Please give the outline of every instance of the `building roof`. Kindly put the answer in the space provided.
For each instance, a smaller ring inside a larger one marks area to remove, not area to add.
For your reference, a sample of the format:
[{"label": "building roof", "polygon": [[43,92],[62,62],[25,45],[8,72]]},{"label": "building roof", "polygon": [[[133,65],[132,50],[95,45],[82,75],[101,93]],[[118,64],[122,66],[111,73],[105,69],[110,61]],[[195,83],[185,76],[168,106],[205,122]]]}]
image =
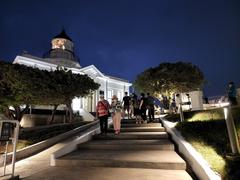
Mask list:
[{"label": "building roof", "polygon": [[80,69],[80,71],[88,74],[89,73],[85,71],[89,71],[92,70],[99,74],[98,77],[103,78],[105,78],[116,81],[120,81],[124,83],[126,84],[124,85],[128,85],[131,86],[132,84],[127,80],[120,78],[107,75],[106,75],[98,70],[94,65],[91,65],[84,67]]},{"label": "building roof", "polygon": [[59,58],[42,58],[28,54],[22,54],[21,56],[29,58],[43,62],[57,65],[58,67],[58,65],[71,68],[76,68],[78,69],[82,67],[80,65],[79,62],[71,61],[65,59]]},{"label": "building roof", "polygon": [[61,38],[66,39],[72,41],[72,40],[66,33],[64,29],[62,29],[61,33],[55,36],[54,39],[57,38]]},{"label": "building roof", "polygon": [[108,77],[115,80],[122,81],[128,83],[129,83],[129,81],[125,79],[120,78],[112,76],[106,75]]}]

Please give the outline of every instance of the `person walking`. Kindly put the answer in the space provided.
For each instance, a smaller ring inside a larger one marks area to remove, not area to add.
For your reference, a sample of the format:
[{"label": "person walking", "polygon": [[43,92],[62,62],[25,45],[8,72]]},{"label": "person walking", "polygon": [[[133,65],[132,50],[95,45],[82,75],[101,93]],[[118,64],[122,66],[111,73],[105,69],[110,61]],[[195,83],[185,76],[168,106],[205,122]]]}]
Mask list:
[{"label": "person walking", "polygon": [[180,113],[180,109],[182,108],[182,99],[181,94],[176,94],[175,102],[176,104],[177,109],[177,113]]},{"label": "person walking", "polygon": [[130,99],[131,99],[129,95],[128,97],[128,92],[125,92],[125,96],[124,96],[122,101],[123,103],[124,115],[125,117],[125,113],[127,110],[127,114],[129,120],[130,103]]},{"label": "person walking", "polygon": [[175,98],[173,98],[171,103],[170,106],[170,113],[172,114],[173,113],[177,113],[177,108],[175,100]]},{"label": "person walking", "polygon": [[236,88],[234,82],[230,82],[229,81],[228,86],[227,92],[228,98],[230,105],[237,105],[237,101],[236,97],[237,93]]},{"label": "person walking", "polygon": [[147,103],[146,101],[147,101],[145,97],[145,94],[143,93],[141,93],[141,96],[139,108],[140,109],[142,118],[145,123],[147,123],[146,111],[146,107]]},{"label": "person walking", "polygon": [[154,97],[151,96],[150,93],[147,93],[147,107],[149,119],[150,122],[154,122],[154,118],[155,120],[154,115]]},{"label": "person walking", "polygon": [[135,93],[133,93],[130,100],[130,107],[131,111],[130,116],[131,118],[136,117],[135,113],[136,114],[135,112],[137,108],[138,110],[137,99],[138,101],[137,96]]},{"label": "person walking", "polygon": [[112,114],[113,124],[114,130],[116,135],[120,133],[121,126],[121,122],[122,114],[123,113],[122,110],[121,102],[119,101],[118,100],[117,96],[115,95],[113,95],[112,100],[111,106],[110,106]]},{"label": "person walking", "polygon": [[110,106],[108,101],[104,99],[104,95],[100,95],[100,99],[97,104],[96,111],[96,118],[99,119],[100,123],[100,128],[101,134],[107,134],[108,122],[108,118],[109,110]]},{"label": "person walking", "polygon": [[139,124],[144,123],[142,117],[141,111],[139,107],[140,105],[140,100],[136,99],[135,104],[134,110],[134,114],[136,122],[136,124]]}]

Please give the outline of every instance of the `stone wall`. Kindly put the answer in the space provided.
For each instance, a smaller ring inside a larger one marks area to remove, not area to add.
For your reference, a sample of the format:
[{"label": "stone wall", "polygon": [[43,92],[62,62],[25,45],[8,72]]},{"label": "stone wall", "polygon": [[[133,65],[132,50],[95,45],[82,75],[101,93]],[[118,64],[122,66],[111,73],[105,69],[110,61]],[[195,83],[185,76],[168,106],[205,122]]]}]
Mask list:
[{"label": "stone wall", "polygon": [[[47,125],[50,120],[51,116],[52,115],[36,114],[25,114],[22,119],[20,124],[21,124],[22,127],[34,127],[38,126]],[[55,115],[54,120],[53,124],[54,123],[64,123],[65,121],[65,115]]]}]

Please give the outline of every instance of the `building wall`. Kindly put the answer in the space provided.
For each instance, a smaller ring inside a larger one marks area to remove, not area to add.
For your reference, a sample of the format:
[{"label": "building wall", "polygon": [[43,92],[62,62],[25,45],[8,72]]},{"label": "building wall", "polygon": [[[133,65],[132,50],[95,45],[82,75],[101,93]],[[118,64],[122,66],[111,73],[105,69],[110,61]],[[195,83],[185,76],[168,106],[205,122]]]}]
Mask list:
[{"label": "building wall", "polygon": [[[94,81],[100,84],[100,86],[98,90],[96,90],[93,94],[83,98],[75,98],[73,101],[72,106],[75,112],[80,111],[80,107],[90,112],[95,112],[96,110],[96,105],[99,100],[100,91],[101,92],[103,92],[105,96],[105,99],[109,100],[109,103],[111,103],[111,99],[113,95],[117,95],[117,96],[121,101],[124,95],[124,92],[129,92],[129,86],[132,84],[123,81],[112,79],[107,76],[105,76],[92,65],[86,69],[82,71],[82,69],[73,68],[69,68],[67,69],[71,69],[73,73],[86,74],[91,77]],[[40,58],[36,59],[29,57],[21,56],[17,56],[14,61],[14,63],[22,64],[28,66],[38,68],[42,70],[48,70],[48,71],[56,69],[57,65],[45,62],[43,61],[45,60]]]},{"label": "building wall", "polygon": [[124,87],[126,86],[118,83],[110,82],[108,84],[108,91],[111,91],[112,95],[116,95],[121,102],[124,95],[125,90],[127,92],[129,92],[129,88],[128,87]]},{"label": "building wall", "polygon": [[124,96],[124,92],[128,92],[129,94],[129,85],[125,85],[124,83],[121,83],[117,81],[109,79],[97,78],[96,82],[100,84],[100,88],[98,90],[96,94],[96,102],[97,100],[98,102],[100,93],[103,93],[105,97],[105,99],[109,101],[109,103],[111,103],[111,99],[113,95],[115,95],[120,99],[118,100],[122,100],[123,96]]}]

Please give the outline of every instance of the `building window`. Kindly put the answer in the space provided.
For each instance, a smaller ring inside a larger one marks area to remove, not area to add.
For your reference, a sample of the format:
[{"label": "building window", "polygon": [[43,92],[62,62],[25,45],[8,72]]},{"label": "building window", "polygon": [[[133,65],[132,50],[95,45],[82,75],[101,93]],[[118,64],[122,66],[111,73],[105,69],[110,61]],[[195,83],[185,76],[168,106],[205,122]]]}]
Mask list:
[{"label": "building window", "polygon": [[63,49],[64,50],[65,49],[65,45],[66,41],[65,39],[56,39],[53,41],[52,48],[53,49]]},{"label": "building window", "polygon": [[104,91],[100,90],[99,93],[100,95],[104,95]]},{"label": "building window", "polygon": [[123,97],[123,93],[120,91],[118,91],[117,94],[118,100],[121,101]]}]

